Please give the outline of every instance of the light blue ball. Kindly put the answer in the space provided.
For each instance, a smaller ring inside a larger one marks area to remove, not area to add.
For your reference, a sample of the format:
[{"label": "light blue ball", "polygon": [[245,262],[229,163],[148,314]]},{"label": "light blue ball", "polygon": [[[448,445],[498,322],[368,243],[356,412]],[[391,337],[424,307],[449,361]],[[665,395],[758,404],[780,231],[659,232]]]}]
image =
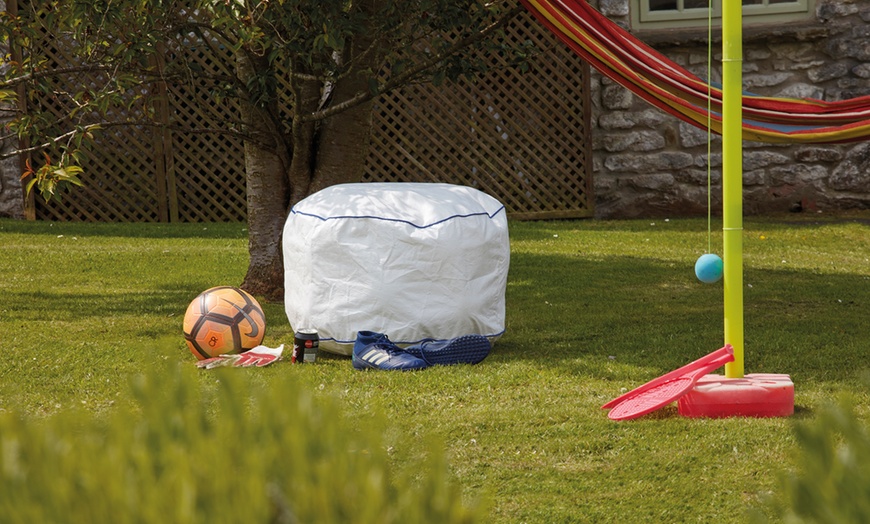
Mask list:
[{"label": "light blue ball", "polygon": [[721,279],[723,275],[723,260],[717,255],[708,253],[699,257],[695,264],[695,273],[698,279],[704,283],[714,283]]}]

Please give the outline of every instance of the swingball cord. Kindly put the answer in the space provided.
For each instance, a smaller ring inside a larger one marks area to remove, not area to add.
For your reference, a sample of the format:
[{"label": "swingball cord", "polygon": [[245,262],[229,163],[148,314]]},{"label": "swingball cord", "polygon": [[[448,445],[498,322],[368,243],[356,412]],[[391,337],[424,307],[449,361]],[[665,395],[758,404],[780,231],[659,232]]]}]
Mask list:
[{"label": "swingball cord", "polygon": [[711,209],[712,205],[711,192],[712,194],[711,155],[712,148],[711,113],[711,98],[712,94],[711,90],[712,74],[712,6],[708,3],[708,39],[707,62],[707,253],[712,253],[712,228],[711,224],[712,220],[712,214]]}]

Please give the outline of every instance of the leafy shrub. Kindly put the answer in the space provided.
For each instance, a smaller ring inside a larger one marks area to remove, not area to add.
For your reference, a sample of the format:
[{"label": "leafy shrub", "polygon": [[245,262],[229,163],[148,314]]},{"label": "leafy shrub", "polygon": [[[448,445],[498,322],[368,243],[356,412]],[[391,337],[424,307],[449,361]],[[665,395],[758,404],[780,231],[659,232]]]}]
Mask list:
[{"label": "leafy shrub", "polygon": [[132,386],[132,405],[119,406],[101,415],[77,411],[40,419],[12,412],[0,415],[0,514],[4,523],[110,522],[115,523],[306,523],[353,522],[357,523],[478,522],[481,508],[463,506],[456,486],[452,483],[442,454],[430,449],[421,454],[420,462],[396,471],[382,441],[377,419],[360,427],[342,414],[335,403],[316,397],[277,373],[269,378],[269,386],[253,384],[248,373],[238,369],[212,370],[205,381],[185,369],[173,366],[138,377]]},{"label": "leafy shrub", "polygon": [[848,402],[844,400],[821,411],[812,423],[797,426],[797,436],[800,447],[799,465],[797,471],[784,475],[781,490],[769,505],[782,521],[792,524],[835,524],[870,523],[870,432],[866,423],[862,422]]}]

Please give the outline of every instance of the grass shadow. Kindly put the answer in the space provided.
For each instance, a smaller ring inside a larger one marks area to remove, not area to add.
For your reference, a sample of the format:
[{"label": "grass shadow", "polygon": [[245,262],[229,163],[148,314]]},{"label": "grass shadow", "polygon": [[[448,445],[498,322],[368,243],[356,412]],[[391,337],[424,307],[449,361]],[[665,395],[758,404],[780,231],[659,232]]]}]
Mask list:
[{"label": "grass shadow", "polygon": [[0,219],[0,234],[43,235],[55,236],[59,235],[85,237],[167,238],[231,239],[246,239],[248,235],[247,223],[140,223],[136,224],[118,223],[59,222]]},{"label": "grass shadow", "polygon": [[[593,260],[579,256],[523,253],[513,256],[507,295],[507,331],[496,350],[498,358],[544,360],[577,375],[595,375],[619,379],[638,374],[630,368],[645,367],[658,374],[674,369],[722,346],[723,341],[723,285],[705,285],[695,280],[690,268],[676,268],[667,262],[631,257],[606,257]],[[745,274],[744,311],[746,347],[745,366],[747,372],[786,372],[805,380],[844,380],[867,366],[862,357],[864,342],[870,338],[870,325],[866,321],[870,281],[862,275],[840,274],[815,274],[809,271],[748,269]]]},{"label": "grass shadow", "polygon": [[84,292],[73,290],[65,291],[27,290],[7,292],[7,299],[17,305],[13,311],[8,312],[7,320],[50,320],[74,322],[96,317],[109,318],[113,316],[176,314],[181,318],[191,300],[205,288],[197,284],[183,285],[150,290],[102,292],[94,291]]}]

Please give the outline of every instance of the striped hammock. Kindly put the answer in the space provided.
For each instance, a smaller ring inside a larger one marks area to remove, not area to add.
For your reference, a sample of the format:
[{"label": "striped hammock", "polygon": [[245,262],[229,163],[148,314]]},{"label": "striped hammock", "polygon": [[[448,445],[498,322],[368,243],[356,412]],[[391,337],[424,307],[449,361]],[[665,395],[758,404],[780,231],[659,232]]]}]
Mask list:
[{"label": "striped hammock", "polygon": [[[585,0],[520,0],[531,13],[560,39],[600,72],[655,106],[699,128],[707,129],[708,125],[713,132],[722,134],[722,92],[720,86],[710,85],[650,47],[588,5]],[[771,143],[841,143],[862,141],[870,137],[870,96],[831,102],[812,99],[798,99],[760,96],[743,92],[743,139]]]}]

